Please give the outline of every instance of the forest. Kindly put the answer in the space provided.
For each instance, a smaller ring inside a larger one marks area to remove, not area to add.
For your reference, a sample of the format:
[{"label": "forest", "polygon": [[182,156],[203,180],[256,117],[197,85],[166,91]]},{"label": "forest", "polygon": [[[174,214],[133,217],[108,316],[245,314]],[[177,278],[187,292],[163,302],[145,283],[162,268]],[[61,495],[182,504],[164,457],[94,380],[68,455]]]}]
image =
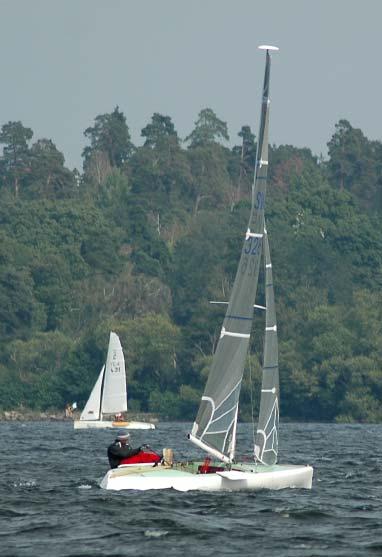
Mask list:
[{"label": "forest", "polygon": [[[224,317],[224,306],[210,304],[211,300],[227,301],[233,283],[249,212],[257,139],[249,126],[244,125],[231,143],[226,123],[209,108],[201,110],[188,137],[180,138],[170,117],[156,113],[141,131],[142,146],[133,145],[126,116],[116,107],[112,112],[96,116],[84,133],[86,140],[81,171],[67,169],[64,156],[50,139],[39,139],[19,121],[11,121],[1,126],[0,189],[0,409],[61,409],[74,400],[82,409],[104,361],[111,329],[120,336],[127,364],[129,412],[155,412],[161,419],[192,420],[195,415]],[[382,224],[382,142],[369,139],[346,120],[339,120],[328,143],[328,157],[319,159],[307,148],[271,145],[266,213],[273,265],[280,348],[281,420],[382,422]],[[250,420],[252,396],[257,413],[260,386],[264,316],[258,313],[255,320],[240,406],[240,420]],[[258,303],[262,302],[263,290],[260,279]]]}]

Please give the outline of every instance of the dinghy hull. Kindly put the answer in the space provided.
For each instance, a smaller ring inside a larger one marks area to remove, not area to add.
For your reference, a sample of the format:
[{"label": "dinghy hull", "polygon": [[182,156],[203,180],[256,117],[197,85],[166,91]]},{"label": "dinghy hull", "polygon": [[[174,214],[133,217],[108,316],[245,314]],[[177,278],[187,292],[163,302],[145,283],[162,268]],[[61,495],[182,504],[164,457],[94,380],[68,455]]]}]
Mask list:
[{"label": "dinghy hull", "polygon": [[128,429],[155,429],[155,425],[151,423],[147,422],[129,421],[108,421],[104,420],[100,421],[94,420],[75,420],[74,423],[74,429],[115,429],[119,430]]},{"label": "dinghy hull", "polygon": [[257,466],[245,464],[236,464],[234,469],[205,474],[196,472],[201,463],[176,464],[172,467],[164,466],[150,467],[146,466],[136,467],[121,467],[108,471],[101,482],[100,487],[104,489],[117,491],[124,490],[151,490],[174,489],[180,491],[200,490],[205,491],[217,491],[258,490],[267,489],[276,490],[288,488],[298,488],[311,489],[312,485],[313,470],[311,466],[286,465],[264,466]]}]

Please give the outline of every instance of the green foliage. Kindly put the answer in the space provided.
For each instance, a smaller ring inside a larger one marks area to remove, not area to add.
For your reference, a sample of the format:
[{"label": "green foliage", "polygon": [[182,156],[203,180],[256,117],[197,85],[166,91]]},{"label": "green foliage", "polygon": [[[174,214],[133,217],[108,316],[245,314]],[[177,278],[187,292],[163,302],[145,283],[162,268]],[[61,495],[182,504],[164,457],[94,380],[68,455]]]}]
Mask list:
[{"label": "green foliage", "polygon": [[146,411],[150,409],[147,405],[151,393],[158,390],[162,393],[166,391],[176,392],[179,379],[179,371],[177,361],[177,354],[179,342],[179,329],[164,315],[148,314],[142,317],[135,318],[120,324],[117,330],[124,348],[126,365],[128,372],[128,380],[129,390],[133,399],[140,400],[142,409]]},{"label": "green foliage", "polygon": [[176,133],[164,133],[162,129],[156,138],[150,136],[150,140],[147,145],[136,151],[130,162],[129,167],[134,201],[140,203],[147,213],[152,215],[156,221],[158,232],[162,231],[165,226],[172,224],[175,215],[178,211],[178,207],[187,210],[192,194],[192,176],[189,161],[187,155],[180,147]]},{"label": "green foliage", "polygon": [[182,419],[183,420],[192,420],[196,414],[200,400],[201,393],[188,385],[180,385],[179,393],[175,393],[172,391],[166,391],[162,392],[158,391],[154,391],[150,394],[149,403],[149,409],[151,412],[160,414],[164,418],[170,420]]},{"label": "green foliage", "polygon": [[154,113],[151,124],[149,124],[142,130],[141,135],[146,139],[144,145],[153,148],[159,148],[167,143],[170,138],[178,144],[178,137],[173,124],[169,116],[164,116],[158,113]]},{"label": "green foliage", "polygon": [[33,135],[32,129],[23,127],[22,122],[9,122],[2,126],[0,134],[0,144],[4,144],[3,152],[3,156],[1,160],[2,182],[13,187],[15,197],[19,196],[20,183],[26,176],[30,170],[30,160],[28,144]]},{"label": "green foliage", "polygon": [[380,142],[370,141],[365,137],[360,129],[353,128],[347,120],[340,120],[335,127],[335,132],[328,144],[329,155],[328,168],[329,178],[335,186],[341,190],[345,189],[355,194],[358,201],[364,208],[374,211],[376,207],[381,208],[381,163],[382,147]]},{"label": "green foliage", "polygon": [[[63,407],[66,401],[61,397],[58,386],[61,367],[66,358],[72,343],[69,339],[59,332],[52,333],[37,333],[31,340],[16,340],[7,344],[5,351],[5,359],[12,376],[12,390],[22,394],[22,402],[26,407],[43,410]],[[7,409],[11,409],[15,402],[15,394],[9,400],[3,395],[1,401],[2,406]]]},{"label": "green foliage", "polygon": [[105,164],[105,160],[97,158],[97,154],[102,153],[107,157],[106,161],[113,167],[121,168],[129,157],[133,150],[133,146],[130,140],[130,135],[124,114],[120,112],[117,106],[112,113],[99,115],[95,119],[95,125],[86,129],[84,133],[85,137],[90,140],[90,146],[84,148],[83,155],[85,160],[84,165],[85,169],[92,174],[100,161]]},{"label": "green foliage", "polygon": [[[33,132],[16,121],[2,126],[0,140],[4,148],[0,163],[0,408],[9,409],[22,406],[43,410],[75,401],[84,406],[105,359],[110,329],[121,337],[127,365],[129,406],[131,411],[151,411],[169,419],[194,419],[220,333],[225,307],[208,302],[229,300],[249,212],[257,143],[248,125],[239,132],[242,144],[229,149],[220,144],[228,139],[227,125],[210,109],[202,110],[185,148],[180,141],[170,117],[155,113],[142,131],[144,146],[133,148],[125,116],[116,108],[111,114],[99,115],[85,133],[90,145],[84,149],[84,172],[81,176],[65,168],[64,157],[50,139],[39,139],[29,147]],[[317,160],[309,150],[288,145],[270,148],[270,176],[266,212],[274,272],[280,352],[281,415],[291,419],[347,421],[381,421],[382,375],[382,231],[380,225],[382,190],[382,146],[342,119],[329,143],[329,161]],[[240,418],[247,421],[258,409],[261,375],[263,316],[259,311],[255,316],[251,347],[241,393]],[[257,303],[263,303],[264,290],[260,280]]]},{"label": "green foliage", "polygon": [[152,412],[157,413],[161,415],[166,419],[173,420],[178,418],[180,414],[180,403],[178,395],[170,391],[166,391],[162,392],[158,391],[152,391],[149,397],[149,404],[148,409]]},{"label": "green foliage", "polygon": [[64,156],[57,149],[51,140],[41,139],[32,145],[30,152],[30,171],[25,182],[25,197],[31,198],[62,199],[72,197],[76,194],[77,187],[74,173],[64,167]]},{"label": "green foliage", "polygon": [[194,215],[202,208],[210,210],[215,207],[230,206],[233,195],[233,186],[227,163],[228,152],[221,145],[211,144],[204,147],[197,146],[189,151],[189,158],[192,176],[191,189],[192,197],[194,200]]},{"label": "green foliage", "polygon": [[156,276],[161,277],[164,271],[168,270],[170,255],[167,247],[164,241],[160,238],[146,212],[137,199],[131,199],[128,205],[127,212],[127,233],[132,250],[131,255],[131,259],[134,263],[138,272],[151,276]]},{"label": "green foliage", "polygon": [[222,140],[229,141],[229,138],[227,124],[218,118],[213,110],[209,108],[206,108],[201,110],[198,116],[198,119],[195,123],[195,128],[185,140],[190,143],[190,147],[205,147],[209,145],[217,143]]},{"label": "green foliage", "polygon": [[46,330],[54,330],[59,329],[64,320],[64,317],[70,304],[71,295],[69,286],[70,282],[70,271],[66,261],[57,254],[46,254],[45,257],[34,259],[31,264],[31,273],[35,287],[34,286],[35,297],[40,303],[45,305],[46,317]]},{"label": "green foliage", "polygon": [[10,266],[2,266],[0,270],[0,335],[3,341],[10,338],[17,336],[24,338],[28,337],[34,332],[45,325],[45,316],[43,306],[37,301],[33,295],[33,283],[29,274]]}]

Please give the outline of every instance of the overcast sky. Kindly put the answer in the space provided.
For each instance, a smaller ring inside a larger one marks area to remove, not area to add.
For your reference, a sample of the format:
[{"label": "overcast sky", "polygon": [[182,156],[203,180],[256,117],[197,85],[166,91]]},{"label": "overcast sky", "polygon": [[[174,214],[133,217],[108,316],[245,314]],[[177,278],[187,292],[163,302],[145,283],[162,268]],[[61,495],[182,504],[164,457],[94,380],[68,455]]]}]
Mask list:
[{"label": "overcast sky", "polygon": [[118,105],[125,114],[134,144],[141,145],[140,133],[155,112],[170,116],[180,137],[184,138],[192,130],[199,111],[207,107],[212,108],[220,119],[227,122],[232,145],[239,142],[237,135],[243,125],[249,125],[257,135],[265,54],[257,49],[258,44],[276,44],[281,50],[272,56],[270,143],[310,147],[315,154],[326,153],[326,144],[333,133],[335,122],[346,117],[354,127],[359,127],[371,139],[382,139],[382,126],[380,110],[382,82],[381,59],[382,0],[32,0],[0,0],[0,124],[19,120],[34,131],[33,141],[43,137],[50,138],[64,155],[68,166],[82,168],[81,152],[86,143],[83,133],[97,115],[110,112]]}]

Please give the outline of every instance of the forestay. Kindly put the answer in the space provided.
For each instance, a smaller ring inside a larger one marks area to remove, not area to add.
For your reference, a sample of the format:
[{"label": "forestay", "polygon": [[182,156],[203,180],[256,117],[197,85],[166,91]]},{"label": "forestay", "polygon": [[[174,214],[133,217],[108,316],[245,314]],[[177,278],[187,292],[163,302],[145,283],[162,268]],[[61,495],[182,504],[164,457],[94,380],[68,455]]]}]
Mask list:
[{"label": "forestay", "polygon": [[100,418],[101,395],[102,385],[104,374],[105,366],[104,364],[96,382],[92,390],[89,398],[81,414],[80,419],[81,421],[86,420],[99,420]]},{"label": "forestay", "polygon": [[264,345],[262,386],[260,404],[259,418],[255,443],[255,456],[257,460],[263,464],[270,465],[276,464],[277,460],[278,442],[279,404],[279,378],[278,355],[278,344],[276,314],[274,298],[273,277],[268,238],[266,231],[264,231],[264,248],[265,282],[266,311]]},{"label": "forestay", "polygon": [[239,264],[226,314],[202,400],[190,436],[191,441],[227,463],[232,461],[235,453],[236,429],[239,397],[245,362],[249,344],[262,250],[268,161],[269,80],[270,74],[270,56],[267,49],[259,135],[258,140],[255,177],[252,192],[252,206]]},{"label": "forestay", "polygon": [[117,335],[111,331],[106,364],[102,400],[102,406],[101,408],[102,414],[112,414],[127,411],[127,399],[126,378],[124,357],[121,344]]}]

